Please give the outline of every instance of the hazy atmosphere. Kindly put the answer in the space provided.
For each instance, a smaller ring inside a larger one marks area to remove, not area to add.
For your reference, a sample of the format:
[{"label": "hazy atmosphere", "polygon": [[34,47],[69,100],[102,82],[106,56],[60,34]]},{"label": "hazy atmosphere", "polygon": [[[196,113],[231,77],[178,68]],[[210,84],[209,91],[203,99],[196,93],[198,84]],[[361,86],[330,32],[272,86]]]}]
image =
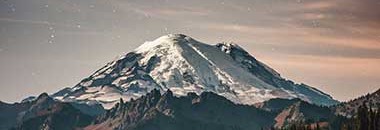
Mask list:
[{"label": "hazy atmosphere", "polygon": [[348,100],[380,88],[380,0],[236,0],[232,1],[216,0],[71,0],[0,0],[0,100],[8,102],[20,101],[30,95],[37,95],[43,92],[53,93],[65,87],[71,87],[119,55],[133,50],[145,41],[149,41],[166,34],[175,33],[185,34],[203,42],[214,44],[221,42],[233,42],[243,47],[259,60],[276,69],[281,75],[298,83],[304,83],[317,88],[331,95],[336,99],[341,101]]}]

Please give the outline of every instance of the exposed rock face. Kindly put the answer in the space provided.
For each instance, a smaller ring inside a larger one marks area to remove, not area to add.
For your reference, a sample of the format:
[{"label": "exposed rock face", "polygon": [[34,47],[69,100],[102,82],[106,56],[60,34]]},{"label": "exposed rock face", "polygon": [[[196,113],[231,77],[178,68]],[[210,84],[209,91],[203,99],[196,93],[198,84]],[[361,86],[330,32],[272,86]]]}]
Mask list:
[{"label": "exposed rock face", "polygon": [[[272,99],[270,100],[262,103],[256,104],[256,107],[276,114],[275,120],[276,122],[274,126],[276,128],[286,128],[294,124],[300,124],[311,125],[314,123],[320,123],[330,127],[334,127],[340,124],[335,124],[337,123],[332,121],[336,118],[338,118],[334,113],[329,107],[314,105],[316,104],[311,104],[306,102],[299,99]],[[329,123],[333,123],[334,124],[329,124]]]}]

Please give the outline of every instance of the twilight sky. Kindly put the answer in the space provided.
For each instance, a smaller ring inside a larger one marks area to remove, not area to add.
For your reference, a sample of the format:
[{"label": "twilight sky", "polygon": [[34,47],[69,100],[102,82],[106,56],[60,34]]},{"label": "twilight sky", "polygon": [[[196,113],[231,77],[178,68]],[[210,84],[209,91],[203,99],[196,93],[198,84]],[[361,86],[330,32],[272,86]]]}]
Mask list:
[{"label": "twilight sky", "polygon": [[160,36],[171,33],[182,33],[190,36],[200,41],[213,44],[224,41],[237,43],[257,58],[281,73],[283,77],[299,83],[306,83],[332,95],[335,99],[343,101],[380,89],[380,0],[236,0],[232,1],[222,0],[0,0],[0,100],[8,102],[18,101],[30,95],[37,95],[43,92],[53,93],[65,87],[72,86],[119,55],[132,50],[144,42],[152,40]]}]

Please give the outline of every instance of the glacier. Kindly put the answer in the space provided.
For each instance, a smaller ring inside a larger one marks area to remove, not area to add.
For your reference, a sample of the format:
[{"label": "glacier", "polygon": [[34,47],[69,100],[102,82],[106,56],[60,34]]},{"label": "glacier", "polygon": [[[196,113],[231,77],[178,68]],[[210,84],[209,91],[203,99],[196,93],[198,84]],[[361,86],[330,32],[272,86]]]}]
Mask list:
[{"label": "glacier", "polygon": [[213,92],[226,98],[238,104],[246,104],[250,105],[266,101],[275,98],[291,99],[296,98],[312,103],[320,105],[332,105],[338,103],[331,96],[305,84],[298,84],[284,78],[277,72],[256,59],[241,47],[235,44],[227,43],[221,43],[213,45],[203,43],[183,34],[169,34],[152,41],[146,42],[134,50],[117,58],[117,59],[110,62],[90,76],[84,79],[72,88],[66,88],[52,95],[56,99],[69,102],[73,101],[87,103],[100,103],[106,108],[110,108],[122,98],[125,101],[135,99],[155,89],[159,90],[163,92],[169,89],[177,96],[184,96],[191,91],[199,95],[203,92]]}]

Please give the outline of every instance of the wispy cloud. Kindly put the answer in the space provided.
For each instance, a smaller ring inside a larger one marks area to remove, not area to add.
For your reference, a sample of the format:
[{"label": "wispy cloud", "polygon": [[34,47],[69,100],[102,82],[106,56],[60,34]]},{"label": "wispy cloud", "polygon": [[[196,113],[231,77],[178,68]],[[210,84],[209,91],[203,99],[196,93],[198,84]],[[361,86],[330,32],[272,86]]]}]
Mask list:
[{"label": "wispy cloud", "polygon": [[14,23],[27,24],[43,25],[50,26],[56,26],[65,27],[69,27],[73,28],[72,27],[76,28],[77,27],[76,25],[72,25],[57,23],[48,21],[44,21],[30,20],[21,19],[5,18],[1,18],[0,16],[0,22]]},{"label": "wispy cloud", "polygon": [[[312,55],[279,55],[275,57],[261,57],[265,62],[273,67],[277,70],[284,74],[283,76],[291,79],[296,82],[301,82],[306,83],[313,86],[318,86],[318,88],[333,95],[335,99],[338,99],[342,101],[349,100],[360,95],[367,93],[370,91],[374,91],[379,88],[379,82],[377,81],[378,75],[380,71],[377,66],[380,64],[380,59],[365,58],[343,57],[331,57]],[[309,76],[304,76],[305,73]]]},{"label": "wispy cloud", "polygon": [[318,10],[331,8],[336,7],[337,4],[336,1],[328,0],[321,0],[319,1],[309,1],[305,2],[304,6],[303,4],[303,9],[308,10]]},{"label": "wispy cloud", "polygon": [[53,25],[56,23],[52,23],[48,21],[41,21],[25,20],[18,19],[6,18],[0,18],[0,21],[5,22],[21,23],[30,24],[34,24],[49,25]]},{"label": "wispy cloud", "polygon": [[138,14],[140,14],[147,17],[152,17],[162,19],[166,19],[175,20],[179,18],[188,17],[193,17],[191,18],[198,17],[202,17],[210,15],[212,12],[209,10],[204,9],[200,8],[186,7],[176,6],[178,7],[173,7],[157,8],[147,7],[141,6],[143,7],[134,7],[130,9],[132,10]]}]

